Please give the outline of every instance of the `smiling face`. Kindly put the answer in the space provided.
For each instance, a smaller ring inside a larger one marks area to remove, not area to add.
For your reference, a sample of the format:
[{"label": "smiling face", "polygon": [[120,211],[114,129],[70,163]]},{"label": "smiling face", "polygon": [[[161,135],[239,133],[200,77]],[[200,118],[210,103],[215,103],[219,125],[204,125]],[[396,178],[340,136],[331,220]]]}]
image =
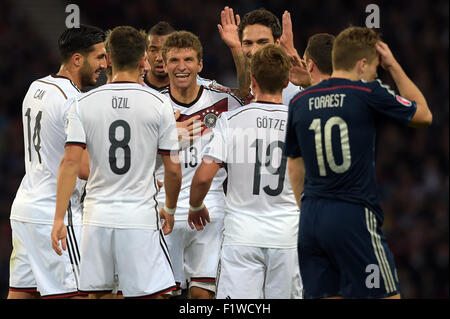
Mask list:
[{"label": "smiling face", "polygon": [[93,45],[94,50],[90,52],[84,58],[83,64],[80,70],[81,82],[81,86],[91,86],[95,85],[101,73],[106,67],[107,63],[106,62],[106,52],[105,47],[103,42]]},{"label": "smiling face", "polygon": [[170,81],[170,86],[179,89],[186,89],[191,87],[196,86],[197,74],[201,71],[203,66],[201,61],[198,60],[198,53],[192,48],[170,48],[166,54],[165,69],[168,74]]},{"label": "smiling face", "polygon": [[252,24],[254,25],[249,25],[244,28],[242,32],[242,47],[245,57],[249,62],[254,53],[260,48],[267,44],[279,44],[279,40],[275,41],[273,36],[272,31],[269,27],[259,24]]}]

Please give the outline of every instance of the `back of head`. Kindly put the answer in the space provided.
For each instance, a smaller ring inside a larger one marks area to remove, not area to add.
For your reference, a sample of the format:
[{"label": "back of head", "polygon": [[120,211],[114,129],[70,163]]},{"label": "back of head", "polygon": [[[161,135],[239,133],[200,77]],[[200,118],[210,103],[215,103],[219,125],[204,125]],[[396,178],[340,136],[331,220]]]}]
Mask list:
[{"label": "back of head", "polygon": [[148,31],[148,35],[151,35],[164,36],[172,33],[176,31],[175,30],[168,22],[164,21],[161,21],[156,24]]},{"label": "back of head", "polygon": [[263,93],[270,93],[272,94],[281,93],[288,82],[289,77],[290,63],[289,59],[284,50],[278,46],[271,44],[269,44],[256,51],[252,57],[250,66],[252,75],[254,76],[259,87]]},{"label": "back of head", "polygon": [[60,36],[58,43],[59,49],[63,63],[68,61],[72,56],[73,54],[78,53],[82,54],[86,56],[90,52],[94,50],[93,45],[104,42],[105,40],[105,32],[97,27],[81,24],[79,28],[74,28],[66,29]]},{"label": "back of head", "polygon": [[305,55],[306,59],[310,59],[314,61],[320,72],[323,74],[331,75],[333,70],[332,65],[332,50],[335,36],[327,33],[321,33],[313,35],[309,38],[307,46],[305,50]]},{"label": "back of head", "polygon": [[338,70],[351,71],[359,60],[366,58],[370,63],[377,55],[375,45],[380,39],[380,35],[376,33],[373,29],[362,27],[349,27],[341,32],[336,38],[333,45],[332,54],[332,58],[333,70]]},{"label": "back of head", "polygon": [[265,9],[261,8],[261,9],[254,10],[246,14],[241,21],[238,28],[238,32],[240,40],[242,41],[242,37],[243,31],[247,26],[252,25],[259,24],[267,27],[271,29],[274,40],[275,41],[281,37],[282,33],[282,28],[279,20],[274,14],[269,11]]},{"label": "back of head", "polygon": [[145,55],[146,45],[146,38],[143,33],[130,26],[118,26],[113,29],[109,37],[108,45],[113,67],[116,71],[133,70],[138,68],[140,59]]},{"label": "back of head", "polygon": [[167,52],[172,48],[183,49],[190,48],[196,50],[197,54],[198,61],[201,61],[203,57],[203,48],[201,43],[198,37],[194,34],[188,31],[178,31],[171,33],[164,43],[162,50],[162,55],[165,61],[167,58]]}]

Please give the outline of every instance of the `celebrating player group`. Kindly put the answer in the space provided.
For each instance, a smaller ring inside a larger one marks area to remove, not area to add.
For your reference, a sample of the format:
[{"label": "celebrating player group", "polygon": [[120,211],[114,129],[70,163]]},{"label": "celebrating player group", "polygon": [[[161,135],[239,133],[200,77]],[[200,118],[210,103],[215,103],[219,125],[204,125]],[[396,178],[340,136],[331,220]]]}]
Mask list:
[{"label": "celebrating player group", "polygon": [[[393,257],[381,229],[384,218],[377,192],[375,169],[377,125],[385,117],[416,128],[431,124],[432,116],[422,93],[408,77],[378,33],[365,27],[349,27],[335,36],[325,33],[312,35],[301,57],[295,47],[290,13],[286,11],[280,20],[270,11],[258,9],[241,16],[226,7],[220,12],[219,35],[230,50],[237,72],[237,88],[230,88],[200,76],[203,66],[203,45],[194,33],[184,30],[178,31],[163,20],[144,32],[129,26],[119,26],[107,31],[88,25],[64,30],[59,39],[61,65],[58,72],[34,81],[29,88],[22,105],[25,159],[25,173],[11,208],[12,252],[10,261],[9,298],[179,298],[204,299],[400,298],[400,288]],[[399,90],[397,94],[376,78],[379,65],[389,73]],[[367,285],[368,265],[378,267],[381,275],[377,284]],[[107,77],[107,83],[86,92],[85,86],[95,86],[103,70]]]}]

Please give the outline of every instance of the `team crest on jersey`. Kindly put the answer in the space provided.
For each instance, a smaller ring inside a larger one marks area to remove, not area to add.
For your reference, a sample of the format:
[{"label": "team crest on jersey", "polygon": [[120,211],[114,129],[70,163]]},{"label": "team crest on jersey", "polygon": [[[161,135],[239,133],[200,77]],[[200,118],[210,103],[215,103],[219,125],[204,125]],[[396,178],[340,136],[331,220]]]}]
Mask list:
[{"label": "team crest on jersey", "polygon": [[412,102],[398,95],[396,95],[396,100],[403,105],[407,107],[410,107],[412,104]]},{"label": "team crest on jersey", "polygon": [[214,128],[216,124],[219,113],[219,112],[212,109],[213,110],[208,110],[201,115],[204,115],[203,121],[205,126],[208,128]]}]

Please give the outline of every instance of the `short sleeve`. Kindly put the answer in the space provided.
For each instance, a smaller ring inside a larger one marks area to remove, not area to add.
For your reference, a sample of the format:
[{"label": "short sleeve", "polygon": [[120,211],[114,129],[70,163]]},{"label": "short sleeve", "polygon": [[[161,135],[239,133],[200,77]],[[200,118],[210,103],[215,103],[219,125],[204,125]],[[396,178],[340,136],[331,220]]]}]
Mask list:
[{"label": "short sleeve", "polygon": [[211,137],[208,143],[204,148],[202,153],[202,157],[208,157],[212,158],[217,161],[223,163],[227,163],[227,120],[223,112],[218,118],[216,124],[211,133]]},{"label": "short sleeve", "polygon": [[232,111],[244,105],[244,102],[239,99],[239,98],[234,95],[230,93],[229,92],[228,101],[228,111]]},{"label": "short sleeve", "polygon": [[384,85],[381,81],[377,80],[374,84],[372,92],[368,96],[368,105],[377,112],[385,115],[401,122],[409,123],[413,117],[417,109],[417,105],[414,101],[410,101],[400,96],[395,94],[392,90],[390,90],[388,85]]},{"label": "short sleeve", "polygon": [[66,144],[79,144],[83,146],[87,144],[85,131],[83,126],[79,112],[79,105],[77,99],[71,99],[69,110],[67,114],[65,132],[66,130]]},{"label": "short sleeve", "polygon": [[283,152],[285,156],[289,157],[294,158],[302,156],[300,147],[298,141],[296,132],[296,128],[294,119],[295,115],[295,105],[292,103],[290,103],[289,108],[287,125],[286,126],[286,136],[284,148]]},{"label": "short sleeve", "polygon": [[158,148],[158,153],[163,154],[167,154],[171,152],[178,151],[179,149],[178,135],[172,106],[168,99],[164,99],[164,101],[161,107],[161,114],[159,131]]}]

